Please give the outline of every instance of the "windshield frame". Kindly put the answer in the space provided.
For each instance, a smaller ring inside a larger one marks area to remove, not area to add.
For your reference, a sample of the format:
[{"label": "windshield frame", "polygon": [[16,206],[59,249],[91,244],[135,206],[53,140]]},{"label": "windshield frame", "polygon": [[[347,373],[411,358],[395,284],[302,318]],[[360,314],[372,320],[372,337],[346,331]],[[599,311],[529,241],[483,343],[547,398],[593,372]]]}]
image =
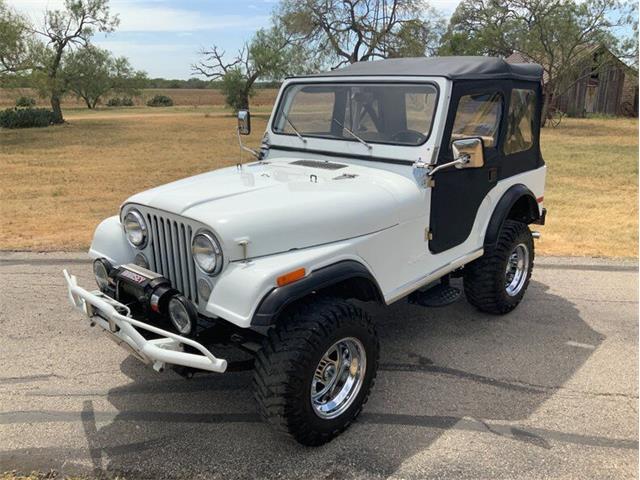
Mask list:
[{"label": "windshield frame", "polygon": [[[321,86],[332,85],[387,85],[414,86],[423,86],[427,85],[431,87],[435,90],[434,106],[430,120],[429,131],[426,133],[425,138],[421,143],[411,144],[389,141],[380,141],[366,140],[368,144],[377,145],[396,146],[406,148],[418,148],[424,146],[430,139],[433,131],[440,99],[440,88],[437,83],[429,80],[421,81],[409,80],[403,81],[386,79],[376,80],[354,80],[332,79],[328,81],[310,81],[307,79],[301,79],[300,81],[294,80],[287,83],[279,94],[278,103],[273,111],[272,117],[269,123],[269,130],[271,134],[289,137],[297,137],[296,133],[288,133],[274,130],[274,125],[282,112],[289,89],[301,85],[310,86],[317,85]],[[303,138],[324,140],[343,141],[353,143],[360,143],[356,138],[328,136],[322,135],[311,135],[300,132]]]}]

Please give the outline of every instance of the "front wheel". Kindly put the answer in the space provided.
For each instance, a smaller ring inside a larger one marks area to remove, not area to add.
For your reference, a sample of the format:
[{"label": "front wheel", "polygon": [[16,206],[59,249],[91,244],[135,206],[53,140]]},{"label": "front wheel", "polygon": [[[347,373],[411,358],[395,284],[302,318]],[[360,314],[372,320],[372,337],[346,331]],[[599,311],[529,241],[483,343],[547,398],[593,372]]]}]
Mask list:
[{"label": "front wheel", "polygon": [[511,220],[506,220],[500,233],[496,246],[487,248],[483,256],[464,267],[464,290],[468,301],[481,311],[494,314],[505,314],[515,309],[522,299],[528,286],[533,268],[534,252],[533,238],[527,224]]},{"label": "front wheel", "polygon": [[373,324],[365,312],[344,300],[336,298],[321,298],[289,311],[271,331],[256,359],[254,378],[254,391],[261,416],[279,430],[305,445],[314,446],[326,443],[346,429],[358,415],[367,399],[374,382],[378,365],[379,347],[378,338]]}]

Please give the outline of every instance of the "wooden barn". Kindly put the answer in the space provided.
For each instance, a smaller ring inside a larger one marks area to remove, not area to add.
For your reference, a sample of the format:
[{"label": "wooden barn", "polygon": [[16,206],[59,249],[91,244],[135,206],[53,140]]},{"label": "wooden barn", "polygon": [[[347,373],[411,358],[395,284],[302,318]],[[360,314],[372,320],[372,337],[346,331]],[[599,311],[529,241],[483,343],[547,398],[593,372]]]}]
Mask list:
[{"label": "wooden barn", "polygon": [[[589,114],[600,114],[620,116],[638,116],[638,73],[623,62],[604,46],[594,46],[583,50],[579,55],[580,59],[578,66],[575,70],[575,80],[570,82],[570,87],[556,99],[551,100],[553,105],[571,117],[583,117]],[[516,51],[505,60],[511,63],[528,63],[528,58]],[[545,83],[547,78],[545,73]]]}]

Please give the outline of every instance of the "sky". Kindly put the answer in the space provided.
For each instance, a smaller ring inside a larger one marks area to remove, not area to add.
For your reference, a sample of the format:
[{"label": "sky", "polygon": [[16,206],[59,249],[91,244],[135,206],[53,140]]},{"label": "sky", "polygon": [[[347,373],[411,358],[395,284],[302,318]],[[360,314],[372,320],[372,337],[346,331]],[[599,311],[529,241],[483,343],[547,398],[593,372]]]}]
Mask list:
[{"label": "sky", "polygon": [[[277,5],[277,0],[110,0],[111,12],[119,14],[120,24],[116,32],[107,35],[99,33],[94,36],[93,43],[112,52],[116,55],[128,57],[134,67],[147,72],[150,77],[186,79],[193,76],[190,66],[200,58],[198,53],[202,48],[215,45],[226,51],[228,56],[233,55],[256,30],[269,25],[270,14]],[[62,7],[64,0],[8,0],[9,5],[29,17],[35,25],[42,24],[43,12],[47,9],[57,9]],[[452,14],[459,0],[432,0],[430,4],[447,17]]]}]

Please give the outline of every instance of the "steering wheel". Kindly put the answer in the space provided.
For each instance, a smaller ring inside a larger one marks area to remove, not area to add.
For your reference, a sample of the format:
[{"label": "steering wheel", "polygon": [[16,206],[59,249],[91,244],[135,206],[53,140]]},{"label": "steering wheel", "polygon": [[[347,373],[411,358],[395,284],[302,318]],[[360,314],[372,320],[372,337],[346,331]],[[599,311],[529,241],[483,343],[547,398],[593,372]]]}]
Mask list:
[{"label": "steering wheel", "polygon": [[409,129],[405,129],[407,130],[402,130],[395,133],[391,136],[391,140],[403,143],[416,144],[423,143],[426,139],[425,135],[417,131]]}]

